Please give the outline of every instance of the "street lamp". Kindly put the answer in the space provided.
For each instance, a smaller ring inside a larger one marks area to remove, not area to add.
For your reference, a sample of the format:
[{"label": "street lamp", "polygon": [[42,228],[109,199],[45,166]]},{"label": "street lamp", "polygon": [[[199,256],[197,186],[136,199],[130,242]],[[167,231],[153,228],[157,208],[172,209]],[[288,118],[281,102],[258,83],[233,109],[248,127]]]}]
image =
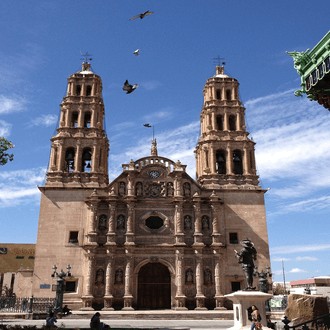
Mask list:
[{"label": "street lamp", "polygon": [[259,278],[259,291],[266,293],[268,293],[269,287],[267,276],[272,277],[272,273],[270,272],[270,268],[267,264],[266,268],[266,272],[263,271],[265,270],[261,270],[261,272],[258,272],[258,267],[255,267],[254,274],[254,276]]},{"label": "street lamp", "polygon": [[54,311],[57,312],[62,312],[63,299],[64,289],[64,284],[65,280],[62,278],[67,277],[71,277],[71,271],[70,273],[71,267],[68,263],[67,269],[66,267],[67,271],[68,272],[64,272],[62,268],[59,273],[56,272],[57,268],[55,264],[53,267],[53,274],[50,276],[54,278],[56,275],[57,277],[57,283],[56,294],[55,307]]}]

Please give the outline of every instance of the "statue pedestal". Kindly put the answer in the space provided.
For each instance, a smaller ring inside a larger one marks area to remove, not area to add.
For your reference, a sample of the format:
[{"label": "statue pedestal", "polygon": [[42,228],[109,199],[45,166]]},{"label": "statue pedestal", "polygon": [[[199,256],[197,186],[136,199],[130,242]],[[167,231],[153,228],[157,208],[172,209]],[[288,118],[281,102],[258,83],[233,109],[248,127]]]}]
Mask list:
[{"label": "statue pedestal", "polygon": [[233,301],[234,319],[234,326],[230,328],[231,330],[246,329],[251,329],[251,322],[248,318],[248,308],[254,305],[258,308],[262,319],[261,321],[262,325],[266,328],[267,324],[266,319],[265,305],[265,301],[271,298],[273,296],[270,294],[264,293],[260,291],[236,291],[236,292],[223,296],[228,299]]}]

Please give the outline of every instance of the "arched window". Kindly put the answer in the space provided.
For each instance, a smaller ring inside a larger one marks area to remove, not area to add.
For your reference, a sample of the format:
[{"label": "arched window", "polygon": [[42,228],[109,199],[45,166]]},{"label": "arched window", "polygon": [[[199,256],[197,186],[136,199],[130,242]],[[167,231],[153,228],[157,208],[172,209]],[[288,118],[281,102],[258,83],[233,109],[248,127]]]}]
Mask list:
[{"label": "arched window", "polygon": [[90,148],[86,148],[83,150],[82,159],[82,172],[84,172],[89,173],[91,170],[91,162],[92,158],[91,155],[92,153]]},{"label": "arched window", "polygon": [[218,150],[216,153],[216,170],[218,174],[226,174],[226,160],[225,153],[222,151]]},{"label": "arched window", "polygon": [[65,161],[66,165],[65,171],[69,172],[73,172],[74,170],[74,166],[75,152],[74,148],[68,148],[66,151],[65,157]]},{"label": "arched window", "polygon": [[91,122],[91,116],[90,112],[86,112],[85,114],[84,121],[84,127],[89,128],[90,128]]},{"label": "arched window", "polygon": [[226,90],[226,98],[227,100],[231,100],[231,90],[227,89],[229,90]]},{"label": "arched window", "polygon": [[239,175],[243,174],[242,156],[241,151],[239,150],[234,150],[233,153],[233,158],[234,168],[233,170],[234,174],[239,174]]},{"label": "arched window", "polygon": [[72,127],[76,128],[78,125],[78,114],[77,112],[73,112],[72,114],[71,123],[71,127]]},{"label": "arched window", "polygon": [[236,131],[236,116],[234,115],[230,115],[229,118],[229,130],[232,131]]},{"label": "arched window", "polygon": [[91,96],[91,86],[89,85],[87,85],[86,90],[86,94],[87,98],[89,96]]},{"label": "arched window", "polygon": [[79,96],[80,96],[81,92],[81,87],[82,86],[78,85],[76,87],[76,95]]},{"label": "arched window", "polygon": [[223,129],[223,123],[222,116],[220,115],[216,117],[217,123],[217,129],[220,131],[224,130]]},{"label": "arched window", "polygon": [[218,88],[216,91],[216,98],[219,100],[221,100],[221,92]]}]

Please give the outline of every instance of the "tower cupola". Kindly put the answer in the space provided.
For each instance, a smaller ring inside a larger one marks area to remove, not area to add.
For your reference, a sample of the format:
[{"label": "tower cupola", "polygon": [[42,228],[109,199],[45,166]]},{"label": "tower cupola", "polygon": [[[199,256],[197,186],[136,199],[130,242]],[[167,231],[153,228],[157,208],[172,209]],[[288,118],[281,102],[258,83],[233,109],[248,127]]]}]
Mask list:
[{"label": "tower cupola", "polygon": [[91,71],[91,65],[88,61],[82,63],[82,70],[72,75],[68,78],[67,93],[60,105],[61,111],[59,125],[57,129],[57,133],[52,139],[50,162],[45,186],[64,186],[105,187],[108,183],[108,176],[107,172],[108,164],[108,160],[109,142],[103,127],[104,113],[104,106],[102,96],[102,81],[100,77]]},{"label": "tower cupola", "polygon": [[224,74],[224,66],[217,66],[215,75],[207,80],[203,90],[204,98],[204,104],[200,115],[201,129],[201,135],[195,150],[196,156],[196,171],[197,181],[207,188],[215,189],[218,188],[259,188],[255,164],[254,142],[248,137],[249,133],[246,131],[245,120],[245,109],[242,103],[239,99],[239,84],[237,80]]}]

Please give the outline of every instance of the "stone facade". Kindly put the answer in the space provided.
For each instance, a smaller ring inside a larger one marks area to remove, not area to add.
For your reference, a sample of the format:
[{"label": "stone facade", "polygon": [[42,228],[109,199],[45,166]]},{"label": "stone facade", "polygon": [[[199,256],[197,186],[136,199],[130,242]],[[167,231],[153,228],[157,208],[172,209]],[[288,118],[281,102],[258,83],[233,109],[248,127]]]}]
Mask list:
[{"label": "stone facade", "polygon": [[104,107],[101,95],[102,85],[100,77],[91,72],[89,63],[83,63],[83,70],[70,76],[68,80],[68,92],[61,105],[61,121],[56,136],[52,136],[52,149],[47,181],[40,189],[42,193],[36,253],[33,293],[36,297],[48,295],[55,296],[55,292],[43,289],[46,284],[56,284],[50,277],[54,264],[63,269],[70,263],[73,277],[67,279],[64,301],[72,307],[87,310],[120,308],[124,310],[170,308],[179,310],[192,309],[225,309],[225,295],[245,286],[242,270],[236,260],[234,250],[240,248],[239,242],[247,237],[254,243],[258,253],[259,270],[270,264],[264,201],[264,190],[258,185],[254,157],[254,142],[249,138],[244,125],[244,109],[238,98],[238,80],[224,76],[222,67],[217,67],[217,74],[208,80],[204,89],[204,105],[201,115],[202,134],[196,148],[196,162],[197,182],[186,173],[186,165],[158,156],[156,140],[152,141],[151,155],[123,165],[123,172],[112,182],[108,184],[107,165],[109,145],[103,126]]}]

